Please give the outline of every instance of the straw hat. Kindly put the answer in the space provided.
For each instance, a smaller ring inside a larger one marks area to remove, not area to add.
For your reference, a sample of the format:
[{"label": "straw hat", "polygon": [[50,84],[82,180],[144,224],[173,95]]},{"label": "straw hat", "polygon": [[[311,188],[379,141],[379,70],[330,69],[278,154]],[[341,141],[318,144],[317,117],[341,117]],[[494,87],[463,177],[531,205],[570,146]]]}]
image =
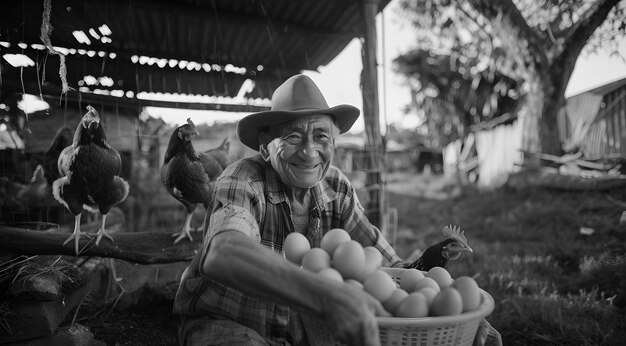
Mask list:
[{"label": "straw hat", "polygon": [[331,115],[342,133],[349,130],[360,115],[359,109],[353,106],[344,104],[333,107],[329,107],[323,95],[311,78],[305,75],[299,74],[288,79],[273,92],[271,103],[271,110],[251,114],[241,119],[238,124],[237,131],[238,136],[242,143],[258,152],[259,146],[258,134],[270,126],[293,120],[304,116],[324,114]]}]

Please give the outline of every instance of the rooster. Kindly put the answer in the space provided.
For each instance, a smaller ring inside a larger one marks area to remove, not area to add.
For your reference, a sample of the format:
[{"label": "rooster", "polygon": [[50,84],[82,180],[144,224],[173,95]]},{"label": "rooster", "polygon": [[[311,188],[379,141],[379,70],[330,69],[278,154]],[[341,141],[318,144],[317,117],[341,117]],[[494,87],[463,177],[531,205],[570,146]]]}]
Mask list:
[{"label": "rooster", "polygon": [[227,157],[228,141],[224,141],[220,147],[204,152],[196,152],[192,143],[193,137],[200,135],[191,119],[187,119],[187,123],[176,128],[171,135],[160,172],[161,180],[168,193],[184,205],[186,212],[186,219],[181,232],[174,234],[174,244],[185,238],[192,240],[190,232],[192,215],[196,205],[201,203],[205,209],[205,215],[201,230],[204,230],[207,222],[214,181],[220,175],[228,161]]},{"label": "rooster", "polygon": [[119,176],[122,167],[121,158],[118,152],[109,145],[106,138],[105,131],[97,111],[92,106],[87,106],[87,112],[82,118],[75,131],[72,144],[63,149],[58,159],[58,168],[60,177],[53,182],[53,196],[75,216],[75,224],[73,234],[65,241],[64,245],[74,239],[76,255],[79,255],[80,225],[81,214],[83,209],[93,212],[99,211],[102,215],[101,228],[97,231],[96,247],[100,242],[103,236],[113,240],[106,232],[105,227],[107,215],[112,207],[125,200],[129,192],[129,184]]},{"label": "rooster", "polygon": [[472,253],[473,251],[469,246],[463,230],[462,232],[459,227],[451,225],[443,228],[442,233],[446,238],[439,242],[428,247],[418,259],[406,266],[406,268],[415,268],[422,271],[427,271],[436,266],[445,268],[449,260],[454,260],[460,257],[463,252],[467,252]]}]

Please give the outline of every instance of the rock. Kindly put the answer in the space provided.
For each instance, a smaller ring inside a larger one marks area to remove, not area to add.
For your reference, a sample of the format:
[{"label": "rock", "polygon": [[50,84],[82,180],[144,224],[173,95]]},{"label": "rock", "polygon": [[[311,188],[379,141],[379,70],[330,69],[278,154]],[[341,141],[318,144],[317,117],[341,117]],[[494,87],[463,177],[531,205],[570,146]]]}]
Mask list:
[{"label": "rock", "polygon": [[103,343],[94,339],[94,335],[90,332],[89,328],[80,324],[75,323],[57,329],[55,333],[49,336],[13,343],[7,344],[4,346],[94,346],[103,345]]},{"label": "rock", "polygon": [[11,285],[9,292],[14,297],[25,299],[33,299],[37,301],[51,301],[57,299],[62,293],[61,285],[57,277],[51,271],[19,279]]},{"label": "rock", "polygon": [[84,280],[81,285],[75,288],[68,293],[61,295],[54,300],[48,301],[44,301],[26,300],[14,298],[8,300],[4,316],[9,316],[0,328],[0,344],[26,340],[49,336],[53,334],[68,314],[82,302],[84,298],[93,288],[90,280]]}]

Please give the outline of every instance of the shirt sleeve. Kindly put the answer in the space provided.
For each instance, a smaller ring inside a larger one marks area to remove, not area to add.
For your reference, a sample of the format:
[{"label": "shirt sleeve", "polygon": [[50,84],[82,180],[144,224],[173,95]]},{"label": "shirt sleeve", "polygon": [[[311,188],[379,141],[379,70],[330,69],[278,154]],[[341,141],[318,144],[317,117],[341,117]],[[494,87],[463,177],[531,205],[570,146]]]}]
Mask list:
[{"label": "shirt sleeve", "polygon": [[261,240],[259,225],[261,218],[261,204],[259,200],[259,196],[263,196],[263,193],[258,193],[249,175],[241,166],[232,167],[230,165],[227,169],[233,172],[225,172],[218,179],[215,184],[215,189],[213,199],[213,206],[210,217],[207,233],[204,238],[202,248],[201,263],[204,263],[212,239],[219,234],[233,231],[240,232],[249,238],[257,242]]}]

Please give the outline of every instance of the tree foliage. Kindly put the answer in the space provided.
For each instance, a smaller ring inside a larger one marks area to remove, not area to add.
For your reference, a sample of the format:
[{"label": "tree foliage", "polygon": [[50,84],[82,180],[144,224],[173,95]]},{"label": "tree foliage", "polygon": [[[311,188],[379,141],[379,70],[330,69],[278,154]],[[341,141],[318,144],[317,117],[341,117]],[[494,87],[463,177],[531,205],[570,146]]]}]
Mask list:
[{"label": "tree foliage", "polygon": [[[617,55],[621,38],[626,37],[626,2],[618,0],[436,0],[401,0],[401,12],[415,27],[417,34],[416,46],[420,49],[400,56],[396,61],[399,70],[407,76],[416,93],[417,106],[424,106],[423,100],[444,105],[436,108],[458,109],[463,96],[470,95],[471,100],[462,103],[463,107],[457,118],[446,116],[447,127],[475,125],[511,111],[502,108],[503,104],[492,102],[501,91],[503,80],[512,93],[512,99],[524,95],[515,111],[516,115],[525,116],[524,145],[527,150],[557,153],[560,149],[557,134],[557,113],[564,101],[564,93],[579,55],[585,50],[586,55],[605,48]],[[436,112],[428,112],[427,116],[440,117]],[[496,110],[485,108],[496,104]]]}]

